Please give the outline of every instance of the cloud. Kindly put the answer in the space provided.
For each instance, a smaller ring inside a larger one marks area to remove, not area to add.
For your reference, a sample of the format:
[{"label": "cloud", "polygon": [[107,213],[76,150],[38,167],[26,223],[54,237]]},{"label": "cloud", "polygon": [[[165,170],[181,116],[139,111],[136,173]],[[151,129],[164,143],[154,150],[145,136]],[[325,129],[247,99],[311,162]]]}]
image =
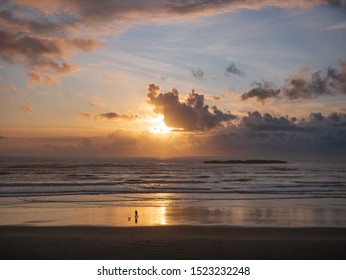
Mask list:
[{"label": "cloud", "polygon": [[322,4],[329,4],[329,5],[334,7],[337,8],[344,8],[346,7],[346,3],[345,0],[325,0],[320,2],[322,2]]},{"label": "cloud", "polygon": [[79,146],[80,149],[85,151],[90,152],[92,149],[93,151],[93,144],[91,139],[89,138],[83,138],[80,143]]},{"label": "cloud", "polygon": [[[43,75],[48,75],[38,69],[43,61],[50,61],[46,63],[66,63],[71,51],[80,52],[88,52],[100,47],[103,43],[95,39],[83,38],[92,35],[96,36],[103,33],[109,33],[116,34],[133,25],[150,22],[162,22],[173,21],[177,19],[188,19],[192,17],[208,16],[218,13],[225,13],[240,9],[260,9],[268,6],[273,7],[290,8],[294,7],[305,8],[317,5],[330,5],[338,8],[345,7],[345,1],[331,0],[298,0],[290,1],[268,0],[257,1],[253,0],[222,0],[218,1],[210,0],[191,0],[187,1],[167,0],[137,0],[125,1],[103,0],[96,1],[74,0],[52,0],[48,1],[34,0],[2,0],[0,6],[0,36],[2,40],[0,47],[0,56],[5,62],[25,65],[29,72],[34,70]],[[51,66],[48,70],[67,75],[74,73],[79,67],[75,65],[71,68],[66,68],[62,65],[58,66]],[[197,70],[196,78],[203,79],[203,74]],[[82,38],[75,35],[82,34]]]},{"label": "cloud", "polygon": [[117,130],[106,136],[90,137],[36,137],[22,138],[12,137],[8,140],[0,138],[0,155],[14,155],[21,156],[25,155],[38,156],[70,156],[74,157],[79,156],[97,157],[104,156],[138,156],[182,156],[186,155],[185,139],[184,135],[172,134],[159,137],[148,132],[133,132],[122,130]]},{"label": "cloud", "polygon": [[218,133],[203,136],[191,135],[191,150],[198,151],[205,151],[211,155],[228,155],[246,157],[277,157],[281,158],[315,156],[342,157],[346,151],[346,114],[343,114],[335,112],[327,116],[320,113],[312,113],[305,119],[298,119],[294,117],[282,116],[277,116],[267,113],[261,114],[255,111],[241,118],[238,124],[218,131]]},{"label": "cloud", "polygon": [[296,122],[296,118],[290,119],[287,117],[282,116],[280,117],[273,116],[268,113],[261,115],[258,111],[248,113],[248,116],[244,116],[241,120],[238,126],[240,128],[246,128],[253,131],[292,131],[301,130],[299,126],[297,126]]},{"label": "cloud", "polygon": [[[12,141],[5,141],[0,147],[0,154],[5,155],[30,155],[35,156],[42,155],[51,156],[49,155],[60,156],[62,155],[67,156],[87,156],[100,155],[100,149],[94,146],[94,139],[100,140],[96,137],[92,138],[70,137],[30,137],[26,138],[20,137],[11,137],[10,140]],[[95,144],[100,145],[100,141]],[[106,141],[101,141],[101,143]]]},{"label": "cloud", "polygon": [[263,104],[268,98],[283,98],[291,100],[304,99],[313,99],[321,96],[342,95],[346,95],[346,62],[342,62],[339,69],[329,67],[323,70],[313,71],[308,66],[302,66],[297,73],[287,78],[284,85],[281,89],[276,88],[272,82],[262,81],[264,82],[252,82],[255,87],[241,94],[240,100],[244,101],[250,98],[255,98]]},{"label": "cloud", "polygon": [[115,120],[119,119],[130,120],[135,120],[141,118],[137,115],[133,115],[131,114],[129,115],[123,114],[119,114],[114,112],[110,112],[95,114],[90,113],[86,112],[79,112],[78,115],[83,118],[85,119],[97,121],[100,120]]},{"label": "cloud", "polygon": [[66,20],[63,20],[63,16],[55,17],[54,21],[50,21],[48,17],[41,10],[33,8],[31,1],[22,1],[23,6],[18,6],[10,1],[3,0],[1,4],[0,17],[0,22],[3,26],[12,31],[17,30],[21,30],[21,32],[29,32],[43,34],[49,34],[54,33],[63,32],[66,27],[70,22]]},{"label": "cloud", "polygon": [[74,0],[52,0],[48,1],[32,0],[12,0],[14,1],[3,0],[1,6],[0,18],[4,26],[8,29],[39,34],[58,35],[63,33],[70,32],[83,26],[89,30],[102,29],[106,23],[111,23],[109,29],[123,28],[132,24],[137,24],[146,21],[162,21],[173,20],[177,17],[186,18],[193,16],[206,16],[218,13],[225,13],[240,9],[260,9],[266,7],[270,7],[291,8],[296,7],[305,8],[317,5],[329,5],[340,8],[345,6],[345,1],[331,0],[296,0],[290,1],[268,0],[256,1],[258,0],[222,0],[218,1],[210,0],[206,0],[202,1],[198,0],[180,1],[174,0],[137,0],[125,1],[103,0],[96,1]]},{"label": "cloud", "polygon": [[154,84],[149,84],[147,94],[147,102],[153,106],[155,114],[160,114],[164,116],[164,121],[167,126],[174,128],[183,129],[187,131],[202,130],[208,130],[222,125],[223,122],[229,122],[236,119],[236,116],[230,113],[225,113],[219,110],[214,105],[210,110],[209,106],[204,104],[204,95],[199,94],[192,90],[184,101],[180,100],[180,94],[175,88],[170,92],[164,93],[160,93],[160,87]]},{"label": "cloud", "polygon": [[274,88],[274,84],[270,82],[265,81],[261,82],[252,82],[254,83],[252,84],[257,86],[241,94],[240,98],[243,102],[244,101],[250,98],[254,98],[254,97],[263,104],[264,104],[265,100],[269,98],[277,98],[281,92],[280,89],[278,89]]},{"label": "cloud", "polygon": [[57,86],[61,84],[61,82],[57,79],[56,79],[54,75],[48,74],[42,74],[38,72],[37,72],[32,71],[27,73],[27,79],[28,83],[33,85],[36,84],[43,84],[49,86]]},{"label": "cloud", "polygon": [[27,101],[26,101],[23,106],[22,106],[18,108],[19,110],[24,112],[27,113],[31,113],[32,111],[32,106],[31,102]]},{"label": "cloud", "polygon": [[136,0],[121,2],[110,0],[100,0],[95,3],[95,1],[73,0],[52,0],[47,3],[47,1],[39,0],[13,0],[13,2],[19,4],[32,5],[36,7],[48,9],[54,7],[55,9],[62,8],[67,5],[70,8],[75,6],[75,11],[79,11],[79,13],[85,15],[92,14],[93,10],[97,14],[121,14],[126,12],[132,14],[144,8],[151,8],[156,11],[167,12],[173,12],[185,14],[202,10],[214,10],[218,8],[238,9],[241,8],[252,8],[256,9],[260,7],[270,6],[287,7],[309,7],[313,5],[327,4],[338,7],[345,6],[345,0],[293,0],[286,3],[279,0],[225,0],[216,1],[214,0],[206,0],[202,1],[198,0],[181,1],[173,0]]},{"label": "cloud", "polygon": [[60,84],[58,78],[64,75],[68,75],[79,70],[79,66],[62,61],[67,54],[74,49],[79,49],[91,48],[93,43],[86,41],[85,44],[89,47],[83,46],[80,40],[60,40],[47,38],[35,37],[26,35],[22,35],[0,30],[0,36],[4,40],[0,46],[0,58],[9,63],[23,64],[28,69],[27,74],[27,79],[30,84],[43,84],[51,86]]},{"label": "cloud", "polygon": [[227,11],[231,11],[239,9],[260,9],[269,6],[274,7],[287,8],[291,8],[296,7],[305,8],[310,7],[316,5],[329,5],[333,6],[337,8],[346,7],[346,4],[344,0],[296,0],[290,1],[268,0],[257,1],[255,0],[223,0],[219,1],[209,0],[201,1],[197,0],[185,1],[176,1],[172,0],[167,2],[170,8],[170,12],[177,14],[198,14],[219,13]]},{"label": "cloud", "polygon": [[107,139],[111,140],[111,144],[107,145],[106,150],[111,150],[113,154],[114,153],[118,154],[119,155],[136,155],[136,152],[138,152],[138,148],[137,144],[139,141],[138,137],[130,133],[120,130],[118,130],[108,135]]},{"label": "cloud", "polygon": [[102,42],[97,40],[77,38],[69,39],[64,39],[47,37],[34,34],[29,34],[31,35],[15,32],[11,32],[4,30],[0,30],[0,36],[2,39],[2,43],[0,46],[0,56],[6,61],[12,63],[22,63],[39,67],[48,67],[51,69],[66,70],[69,65],[65,63],[59,64],[46,58],[55,59],[61,59],[68,55],[70,52],[77,51],[90,51],[102,45]]},{"label": "cloud", "polygon": [[320,113],[311,113],[307,119],[302,119],[298,120],[296,117],[289,118],[285,116],[277,117],[267,114],[262,115],[257,112],[254,112],[243,118],[239,127],[244,129],[248,132],[250,131],[254,133],[253,136],[260,136],[266,135],[267,145],[271,140],[277,146],[284,150],[286,144],[289,151],[290,150],[299,150],[301,151],[305,149],[318,151],[316,150],[321,149],[322,152],[331,149],[341,150],[340,148],[346,150],[344,145],[346,144],[346,114],[341,114],[335,112],[327,116],[324,116]]},{"label": "cloud", "polygon": [[194,77],[201,80],[204,79],[204,71],[200,68],[196,69],[198,70],[191,70],[191,72],[193,76]]},{"label": "cloud", "polygon": [[79,70],[77,65],[68,63],[63,61],[68,54],[76,50],[89,51],[101,45],[101,42],[94,40],[77,38],[66,40],[28,35],[22,35],[17,33],[0,30],[0,36],[3,40],[0,46],[0,57],[5,61],[9,63],[23,64],[29,69],[27,74],[29,82],[40,83],[48,85],[58,85],[57,77],[70,74]]},{"label": "cloud", "polygon": [[217,101],[221,99],[221,97],[213,95],[205,94],[204,96],[205,100],[208,100]]},{"label": "cloud", "polygon": [[346,94],[346,62],[343,62],[339,70],[331,67],[323,70],[314,72],[308,67],[303,67],[299,70],[297,74],[293,75],[287,79],[283,91],[284,96],[289,99],[310,99],[325,95]]},{"label": "cloud", "polygon": [[34,69],[41,70],[46,70],[55,72],[61,74],[69,74],[75,72],[79,70],[79,68],[78,66],[74,64],[70,64],[65,62],[59,63],[55,61],[45,60],[41,60],[34,63]]},{"label": "cloud", "polygon": [[57,46],[56,41],[44,38],[37,38],[30,36],[25,35],[21,35],[14,33],[2,30],[0,30],[0,36],[2,39],[2,43],[0,46],[0,54],[3,59],[10,62],[14,62],[19,61],[24,58],[25,59],[34,61],[38,59],[41,55],[56,56],[62,56],[62,50]]},{"label": "cloud", "polygon": [[[286,8],[299,7],[303,8],[321,4],[330,4],[334,6],[341,6],[343,1],[332,0],[328,1],[322,0],[299,0],[282,2],[278,0],[264,0],[260,1],[254,0],[220,0],[222,1],[206,0],[202,1],[198,0],[181,1],[173,0],[141,0],[123,1],[103,0],[95,1],[73,0],[53,0],[49,1],[25,0],[14,0],[13,2],[19,5],[29,5],[44,10],[63,11],[66,17],[68,17],[70,22],[80,21],[83,19],[102,19],[106,18],[110,19],[128,17],[148,16],[157,17],[164,15],[178,15],[183,16],[196,14],[201,15],[220,12],[227,12],[242,8],[253,9],[259,9],[268,6],[273,6]],[[72,11],[69,13],[66,11]]]},{"label": "cloud", "polygon": [[236,67],[234,63],[232,63],[226,68],[225,73],[225,75],[230,76],[228,75],[232,74],[240,76],[245,76],[245,75],[241,70]]},{"label": "cloud", "polygon": [[267,113],[260,113],[255,111],[247,114],[229,126],[220,127],[212,131],[199,131],[187,133],[171,133],[161,137],[145,132],[132,132],[120,130],[115,131],[106,137],[86,137],[18,138],[12,137],[8,140],[1,141],[0,150],[0,155],[39,155],[96,156],[186,156],[216,155],[236,157],[255,158],[261,157],[265,158],[294,159],[300,158],[306,160],[309,156],[320,157],[339,157],[343,160],[346,150],[346,114],[336,112],[326,115],[319,112],[312,113],[305,118],[299,118],[284,116],[278,116]]},{"label": "cloud", "polygon": [[[7,63],[23,65],[27,69],[29,82],[42,83],[48,85],[57,85],[57,82],[52,82],[52,80],[64,75],[69,75],[79,70],[79,66],[67,62],[66,60],[71,53],[76,52],[88,52],[100,47],[103,43],[96,39],[73,37],[69,36],[67,26],[70,26],[67,19],[62,19],[65,17],[57,12],[48,15],[41,11],[27,6],[17,6],[9,1],[4,1],[0,6],[0,36],[2,41],[0,45],[0,58]],[[30,4],[30,2],[26,3],[22,4]]]}]

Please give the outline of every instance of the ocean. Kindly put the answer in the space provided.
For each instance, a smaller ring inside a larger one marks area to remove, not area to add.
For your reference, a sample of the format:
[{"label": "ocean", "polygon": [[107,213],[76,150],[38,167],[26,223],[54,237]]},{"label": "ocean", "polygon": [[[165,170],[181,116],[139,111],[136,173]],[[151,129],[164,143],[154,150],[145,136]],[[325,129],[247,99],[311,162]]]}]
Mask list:
[{"label": "ocean", "polygon": [[[51,158],[9,157],[0,159],[0,225],[92,225],[115,226],[168,225],[178,224],[207,225],[304,227],[346,227],[346,161],[313,160],[309,161],[289,161],[285,164],[216,164],[204,163],[205,158]],[[136,209],[139,217],[133,216]]]}]

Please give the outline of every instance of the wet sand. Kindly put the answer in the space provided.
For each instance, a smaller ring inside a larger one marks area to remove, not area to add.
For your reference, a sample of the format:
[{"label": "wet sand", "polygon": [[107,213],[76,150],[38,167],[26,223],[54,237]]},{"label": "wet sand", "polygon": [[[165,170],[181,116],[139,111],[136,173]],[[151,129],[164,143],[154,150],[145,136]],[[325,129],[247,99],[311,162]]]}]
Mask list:
[{"label": "wet sand", "polygon": [[268,259],[300,259],[346,259],[346,228],[283,228],[265,227],[261,228],[218,226],[167,226],[123,227],[71,226],[62,227],[58,226],[48,227],[20,226],[0,226],[0,253],[1,259],[127,259]]}]

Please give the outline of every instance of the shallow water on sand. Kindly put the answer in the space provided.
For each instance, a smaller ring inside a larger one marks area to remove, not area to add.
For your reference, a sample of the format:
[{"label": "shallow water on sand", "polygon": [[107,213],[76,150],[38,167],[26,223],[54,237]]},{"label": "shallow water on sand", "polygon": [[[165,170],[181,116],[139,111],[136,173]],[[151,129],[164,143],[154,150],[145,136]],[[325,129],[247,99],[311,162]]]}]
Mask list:
[{"label": "shallow water on sand", "polygon": [[[259,226],[346,226],[346,162],[318,161],[293,161],[286,164],[206,164],[202,158],[167,159],[147,158],[115,159],[21,158],[2,158],[0,162],[0,224],[61,225],[70,225],[83,224],[125,226],[189,224],[213,224]],[[140,214],[136,222],[134,214],[136,208]]]}]

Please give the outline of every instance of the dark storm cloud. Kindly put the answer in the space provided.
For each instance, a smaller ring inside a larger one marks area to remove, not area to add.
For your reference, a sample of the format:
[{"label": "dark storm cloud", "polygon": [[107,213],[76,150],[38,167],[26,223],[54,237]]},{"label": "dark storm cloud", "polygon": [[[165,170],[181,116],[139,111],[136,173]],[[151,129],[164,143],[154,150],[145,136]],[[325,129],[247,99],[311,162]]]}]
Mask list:
[{"label": "dark storm cloud", "polygon": [[200,68],[196,69],[198,70],[191,70],[191,72],[193,76],[194,77],[198,79],[202,79],[200,80],[204,79],[204,71]]},{"label": "dark storm cloud", "polygon": [[245,75],[241,70],[236,67],[234,63],[232,63],[226,68],[225,73],[225,75],[230,76],[228,75],[232,74],[240,76],[245,76]]},{"label": "dark storm cloud", "polygon": [[297,74],[292,76],[287,79],[283,91],[284,96],[290,99],[310,99],[325,95],[346,94],[346,64],[344,61],[341,65],[340,69],[336,69],[331,67],[320,71],[313,72],[307,67],[301,69]]},{"label": "dark storm cloud", "polygon": [[323,130],[337,128],[341,128],[346,129],[346,114],[343,114],[334,112],[327,116],[324,116],[321,112],[315,113],[311,113],[308,118],[304,118],[299,120],[295,117],[290,118],[286,116],[281,116],[277,117],[268,113],[261,114],[256,111],[250,113],[242,118],[237,128],[245,128],[254,131],[297,131],[302,132],[309,133],[313,131]]},{"label": "dark storm cloud", "polygon": [[311,113],[307,119],[298,120],[295,118],[288,119],[287,117],[281,117],[277,118],[268,114],[261,115],[257,115],[255,119],[243,119],[246,124],[247,132],[251,131],[254,138],[255,139],[260,137],[263,145],[267,145],[267,150],[271,146],[286,152],[295,151],[304,153],[306,151],[311,151],[315,153],[325,153],[346,151],[346,114],[334,113],[324,117],[321,113]]},{"label": "dark storm cloud", "polygon": [[295,124],[296,119],[291,120],[283,116],[279,117],[273,116],[268,113],[262,115],[256,111],[254,112],[248,113],[248,116],[243,117],[239,123],[238,127],[246,128],[253,131],[287,131],[300,130],[299,126]]},{"label": "dark storm cloud", "polygon": [[263,157],[281,157],[300,156],[300,157],[321,155],[342,157],[346,151],[346,114],[341,114],[335,112],[327,116],[320,113],[312,113],[305,119],[298,119],[294,117],[281,116],[277,116],[267,113],[261,114],[255,111],[241,118],[238,124],[224,129],[215,134],[202,137],[192,135],[189,140],[194,149],[204,151],[210,151],[211,154],[254,157],[258,156]]},{"label": "dark storm cloud", "polygon": [[95,114],[90,113],[86,112],[79,112],[78,115],[83,118],[90,120],[95,120],[93,121],[102,120],[118,120],[116,119],[132,120],[139,119],[139,116],[137,115],[133,115],[119,114],[114,112],[110,112]]},{"label": "dark storm cloud", "polygon": [[170,127],[183,129],[188,131],[201,130],[206,130],[221,126],[223,122],[229,122],[236,119],[236,116],[230,113],[225,113],[221,111],[215,106],[211,108],[207,105],[204,104],[204,95],[196,93],[194,90],[187,96],[186,101],[181,101],[179,92],[175,89],[170,92],[164,93],[160,93],[160,87],[154,84],[149,84],[147,94],[147,102],[154,106],[154,112],[163,115],[166,125]]},{"label": "dark storm cloud", "polygon": [[255,87],[242,94],[241,94],[240,98],[242,101],[246,100],[250,98],[256,98],[258,102],[259,101],[263,103],[264,103],[266,99],[271,98],[277,98],[281,92],[280,89],[278,89],[274,88],[274,84],[270,82],[263,81],[262,83],[260,82],[254,82],[253,84]]}]

